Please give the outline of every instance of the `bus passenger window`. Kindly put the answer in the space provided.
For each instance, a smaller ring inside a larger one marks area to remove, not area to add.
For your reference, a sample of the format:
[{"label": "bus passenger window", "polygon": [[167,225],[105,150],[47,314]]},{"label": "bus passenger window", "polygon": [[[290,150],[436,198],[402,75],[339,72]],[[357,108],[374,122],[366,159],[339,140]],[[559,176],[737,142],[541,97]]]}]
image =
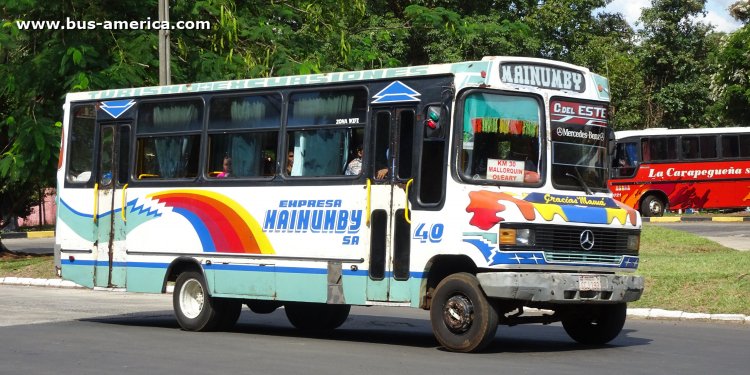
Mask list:
[{"label": "bus passenger window", "polygon": [[203,103],[201,99],[144,102],[140,106],[136,132],[136,143],[137,147],[135,176],[139,179],[154,178],[170,179],[185,178],[196,178],[198,173],[198,162],[200,151],[200,132],[203,115]]},{"label": "bus passenger window", "polygon": [[[255,177],[266,175],[267,162],[263,155],[268,155],[270,151],[275,150],[277,144],[278,132],[274,131],[266,131],[264,132],[247,132],[227,134],[209,134],[209,141],[208,176],[215,178],[232,178]],[[225,170],[226,160],[231,164],[231,171]]]},{"label": "bus passenger window", "polygon": [[715,158],[717,157],[717,153],[716,136],[700,136],[700,154],[701,158],[706,159]]},{"label": "bus passenger window", "polygon": [[360,88],[350,88],[348,89],[336,89],[297,93],[290,95],[287,130],[287,149],[293,153],[294,162],[290,171],[286,171],[285,175],[295,177],[299,176],[310,177],[345,176],[345,171],[356,146],[362,143],[364,138],[364,124],[366,120],[367,92]]},{"label": "bus passenger window", "polygon": [[208,128],[209,143],[207,174],[209,178],[243,178],[250,177],[271,176],[275,173],[274,157],[278,143],[278,129],[281,123],[281,96],[276,94],[265,94],[261,95],[227,96],[212,98],[210,102]]},{"label": "bus passenger window", "polygon": [[700,156],[699,145],[699,141],[698,137],[690,136],[692,137],[682,137],[682,155],[681,153],[683,159],[698,159]]},{"label": "bus passenger window", "polygon": [[721,135],[722,151],[722,157],[727,158],[736,158],[740,156],[740,152],[739,135]]}]

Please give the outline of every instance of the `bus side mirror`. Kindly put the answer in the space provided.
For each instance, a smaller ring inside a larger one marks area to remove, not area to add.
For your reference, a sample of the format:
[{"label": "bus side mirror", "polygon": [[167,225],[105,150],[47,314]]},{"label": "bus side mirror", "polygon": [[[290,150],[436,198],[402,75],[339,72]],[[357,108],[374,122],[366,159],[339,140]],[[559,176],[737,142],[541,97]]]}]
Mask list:
[{"label": "bus side mirror", "polygon": [[611,156],[613,156],[615,152],[616,146],[616,140],[614,132],[611,128],[607,128],[607,136],[608,142],[607,146],[608,154]]}]

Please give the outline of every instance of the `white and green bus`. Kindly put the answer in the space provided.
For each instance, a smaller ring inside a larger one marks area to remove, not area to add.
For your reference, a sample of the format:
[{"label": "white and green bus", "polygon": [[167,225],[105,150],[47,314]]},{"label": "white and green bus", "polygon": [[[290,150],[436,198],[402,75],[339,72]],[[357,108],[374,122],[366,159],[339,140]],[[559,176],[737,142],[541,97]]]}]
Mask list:
[{"label": "white and green bus", "polygon": [[173,306],[179,326],[190,331],[229,329],[235,324],[244,304],[255,313],[269,313],[282,306],[291,324],[300,329],[333,329],[346,322],[351,305],[408,306],[428,310],[436,339],[447,349],[464,352],[480,350],[493,339],[498,325],[560,322],[574,341],[601,345],[615,338],[624,326],[627,302],[637,300],[643,292],[643,278],[633,275],[639,261],[640,215],[613,199],[607,187],[613,139],[608,123],[608,81],[583,67],[547,60],[512,57],[487,57],[479,61],[424,66],[71,93],[67,94],[58,180],[57,259],[63,278],[87,287],[119,288],[134,292],[165,293],[174,284]]}]

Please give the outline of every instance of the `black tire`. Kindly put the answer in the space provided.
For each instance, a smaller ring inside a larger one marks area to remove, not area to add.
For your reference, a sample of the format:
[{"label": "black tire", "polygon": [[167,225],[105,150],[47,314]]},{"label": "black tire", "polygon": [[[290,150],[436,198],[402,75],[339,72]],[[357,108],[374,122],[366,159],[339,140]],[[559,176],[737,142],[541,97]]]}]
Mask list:
[{"label": "black tire", "polygon": [[192,271],[180,273],[176,281],[173,296],[173,306],[177,321],[182,329],[189,331],[211,331],[216,329],[221,322],[222,318],[221,308],[216,308],[217,302],[209,295],[204,276],[200,272]]},{"label": "black tire", "polygon": [[474,352],[485,348],[494,338],[498,323],[498,315],[495,309],[490,303],[482,290],[476,277],[468,273],[455,273],[442,280],[436,288],[431,303],[430,316],[433,332],[439,343],[448,350],[459,352]]},{"label": "black tire", "polygon": [[626,320],[627,306],[625,303],[607,305],[583,306],[574,310],[565,317],[562,321],[562,325],[569,336],[574,340],[579,343],[587,345],[603,345],[611,341],[618,336],[622,329]]},{"label": "black tire", "polygon": [[332,330],[337,328],[343,324],[348,317],[351,307],[350,305],[327,304],[319,303],[311,303],[292,302],[284,304],[284,309],[289,322],[295,327],[302,330]]},{"label": "black tire", "polygon": [[214,298],[214,305],[217,311],[219,322],[217,325],[216,329],[222,331],[227,331],[232,329],[236,324],[241,314],[242,304],[239,300]]},{"label": "black tire", "polygon": [[271,300],[250,300],[246,302],[249,309],[253,312],[259,314],[269,314],[275,311],[277,308],[282,306],[282,302]]},{"label": "black tire", "polygon": [[660,198],[655,195],[649,195],[642,199],[640,208],[641,214],[646,217],[660,217],[664,215],[665,209],[665,202]]}]

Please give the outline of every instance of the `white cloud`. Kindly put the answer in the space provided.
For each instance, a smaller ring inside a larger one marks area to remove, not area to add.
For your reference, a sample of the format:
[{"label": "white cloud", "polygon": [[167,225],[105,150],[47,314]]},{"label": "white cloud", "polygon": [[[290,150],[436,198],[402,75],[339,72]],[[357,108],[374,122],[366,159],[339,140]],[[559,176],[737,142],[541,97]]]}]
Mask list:
[{"label": "white cloud", "polygon": [[[699,18],[699,20],[714,25],[716,31],[731,32],[741,27],[742,24],[733,19],[729,14],[728,7],[737,0],[710,0],[706,2],[707,14],[705,18]],[[651,0],[615,0],[603,9],[605,11],[615,13],[622,13],[628,23],[633,26],[640,16],[642,9],[651,6]]]}]

